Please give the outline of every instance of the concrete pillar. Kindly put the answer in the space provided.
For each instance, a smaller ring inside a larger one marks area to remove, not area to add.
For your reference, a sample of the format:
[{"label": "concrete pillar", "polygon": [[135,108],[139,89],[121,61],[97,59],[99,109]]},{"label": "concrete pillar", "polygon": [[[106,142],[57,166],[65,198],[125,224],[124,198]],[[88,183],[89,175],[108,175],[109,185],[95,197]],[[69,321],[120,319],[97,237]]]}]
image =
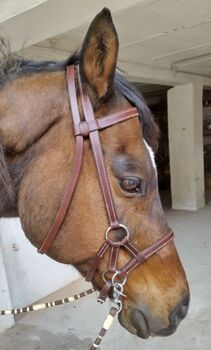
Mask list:
[{"label": "concrete pillar", "polygon": [[203,126],[202,103],[202,93],[203,89],[201,84],[187,84],[174,87],[168,91],[168,117],[169,139],[170,162],[171,178],[172,208],[177,209],[196,210],[204,206],[205,202],[204,195],[204,175],[203,152]]}]

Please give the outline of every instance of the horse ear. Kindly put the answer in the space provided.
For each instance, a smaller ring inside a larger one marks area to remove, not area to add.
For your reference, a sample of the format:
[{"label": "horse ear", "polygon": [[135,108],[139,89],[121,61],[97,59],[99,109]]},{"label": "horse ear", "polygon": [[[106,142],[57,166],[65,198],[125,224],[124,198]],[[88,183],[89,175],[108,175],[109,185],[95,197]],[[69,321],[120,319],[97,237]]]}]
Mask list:
[{"label": "horse ear", "polygon": [[94,91],[97,95],[98,99],[104,97],[112,92],[118,52],[118,38],[116,30],[113,23],[110,11],[105,7],[94,19],[91,24],[85,37],[82,47],[80,57],[80,70],[82,78]]}]

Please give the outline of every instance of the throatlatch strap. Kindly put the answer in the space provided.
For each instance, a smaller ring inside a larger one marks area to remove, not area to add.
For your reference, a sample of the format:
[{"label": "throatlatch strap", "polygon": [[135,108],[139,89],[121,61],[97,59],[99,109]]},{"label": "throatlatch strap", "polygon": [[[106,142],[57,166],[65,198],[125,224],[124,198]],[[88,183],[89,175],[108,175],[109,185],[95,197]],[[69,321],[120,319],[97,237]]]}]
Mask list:
[{"label": "throatlatch strap", "polygon": [[[83,151],[83,135],[76,135],[76,144],[75,157],[73,169],[64,195],[62,200],[56,217],[54,222],[49,231],[42,245],[37,251],[42,254],[46,253],[52,244],[55,239],[62,224],[66,214],[72,198],[79,178],[82,161]],[[74,66],[68,66],[67,69],[67,77],[69,96],[70,100],[70,104],[72,111],[72,116],[74,125],[78,125],[80,122],[80,116],[78,107],[76,91],[75,84],[75,77]]]}]

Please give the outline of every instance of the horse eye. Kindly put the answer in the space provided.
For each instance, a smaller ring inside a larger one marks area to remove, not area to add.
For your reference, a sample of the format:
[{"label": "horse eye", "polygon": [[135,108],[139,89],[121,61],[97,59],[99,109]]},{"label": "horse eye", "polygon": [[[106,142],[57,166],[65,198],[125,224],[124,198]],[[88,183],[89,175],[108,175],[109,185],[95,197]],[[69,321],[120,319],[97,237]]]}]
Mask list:
[{"label": "horse eye", "polygon": [[146,186],[145,181],[137,177],[125,177],[120,180],[120,187],[123,188],[121,189],[130,193],[135,193],[145,195],[146,191]]}]

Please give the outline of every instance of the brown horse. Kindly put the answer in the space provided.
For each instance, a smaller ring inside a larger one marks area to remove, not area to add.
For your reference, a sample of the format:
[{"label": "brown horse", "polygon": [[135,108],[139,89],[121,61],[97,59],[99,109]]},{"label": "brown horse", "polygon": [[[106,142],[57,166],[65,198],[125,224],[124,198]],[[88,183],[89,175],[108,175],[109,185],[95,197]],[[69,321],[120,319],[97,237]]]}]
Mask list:
[{"label": "brown horse", "polygon": [[[21,59],[12,55],[2,41],[1,49],[0,78],[0,217],[19,217],[26,236],[36,247],[40,247],[55,218],[68,181],[74,159],[75,145],[65,72],[67,65],[79,63],[82,80],[86,86],[97,118],[134,106],[140,111],[140,120],[132,119],[101,131],[104,156],[118,217],[130,230],[131,240],[142,250],[168,232],[169,228],[159,198],[156,169],[153,152],[158,148],[158,129],[143,99],[137,91],[116,72],[116,64],[118,52],[118,38],[109,11],[104,9],[93,21],[85,38],[80,55],[73,56],[65,62],[34,62]],[[122,325],[130,332],[145,339],[150,335],[168,335],[173,333],[179,323],[187,313],[189,301],[189,290],[185,274],[173,242],[154,255],[143,264],[139,266],[129,275],[125,288],[126,297],[119,318]],[[76,191],[64,221],[54,242],[48,252],[50,257],[60,262],[74,265],[84,276],[104,239],[104,233],[108,225],[106,214],[89,140],[86,139],[82,169]],[[101,288],[103,284],[101,273],[105,270],[108,258],[107,254],[94,276],[94,283],[97,288]],[[121,250],[118,265],[123,265],[128,259],[127,251]]]}]

